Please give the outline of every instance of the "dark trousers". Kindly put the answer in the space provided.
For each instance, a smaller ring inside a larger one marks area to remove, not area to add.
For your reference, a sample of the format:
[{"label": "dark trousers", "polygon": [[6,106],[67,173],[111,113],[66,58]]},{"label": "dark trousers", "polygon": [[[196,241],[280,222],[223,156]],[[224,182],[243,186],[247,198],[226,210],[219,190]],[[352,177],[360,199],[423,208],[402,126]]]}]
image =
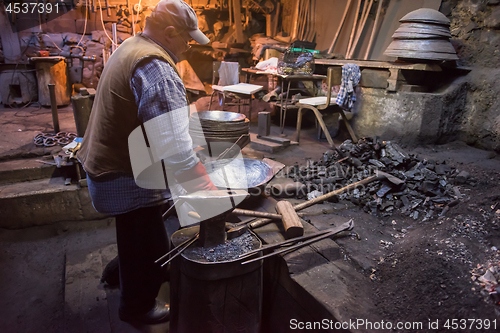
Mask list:
[{"label": "dark trousers", "polygon": [[153,262],[169,251],[169,243],[162,217],[162,206],[153,206],[139,209],[116,216],[116,234],[118,250],[121,294],[120,303],[120,311],[135,314],[145,313],[155,305],[155,300],[161,286],[165,279],[166,270]]}]

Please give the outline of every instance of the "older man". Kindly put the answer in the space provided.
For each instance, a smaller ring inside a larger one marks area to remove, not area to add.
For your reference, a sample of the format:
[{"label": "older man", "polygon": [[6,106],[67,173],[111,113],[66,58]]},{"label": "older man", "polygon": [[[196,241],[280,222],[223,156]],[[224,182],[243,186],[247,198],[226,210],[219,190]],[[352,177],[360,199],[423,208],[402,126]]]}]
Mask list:
[{"label": "older man", "polygon": [[151,16],[147,18],[144,32],[126,40],[110,57],[103,71],[97,90],[88,127],[77,156],[88,176],[88,184],[93,204],[97,211],[116,216],[116,232],[119,262],[121,295],[119,313],[123,321],[151,324],[169,320],[169,306],[156,299],[160,287],[164,280],[165,273],[153,262],[168,250],[168,241],[162,218],[162,205],[171,199],[168,190],[145,189],[137,185],[134,178],[128,147],[128,139],[133,130],[152,120],[172,114],[168,121],[161,124],[162,132],[156,144],[176,151],[164,157],[164,162],[168,168],[175,170],[175,177],[179,182],[189,184],[184,186],[187,191],[208,190],[216,189],[208,177],[204,168],[192,150],[192,142],[188,132],[188,113],[178,110],[186,110],[187,104],[185,88],[176,68],[177,57],[190,48],[188,42],[193,39],[202,45],[210,41],[199,29],[196,14],[188,4],[179,0],[161,0],[153,10]]}]

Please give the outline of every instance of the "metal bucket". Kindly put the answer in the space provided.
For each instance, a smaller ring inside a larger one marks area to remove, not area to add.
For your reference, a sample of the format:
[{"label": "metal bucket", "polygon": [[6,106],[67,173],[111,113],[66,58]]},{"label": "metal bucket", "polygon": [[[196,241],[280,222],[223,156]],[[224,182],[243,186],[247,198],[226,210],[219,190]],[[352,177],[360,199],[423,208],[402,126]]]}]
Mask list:
[{"label": "metal bucket", "polygon": [[[240,259],[212,262],[190,259],[184,253],[172,262],[170,286],[170,298],[171,308],[170,331],[182,333],[202,332],[206,333],[217,332],[241,332],[256,333],[260,331],[262,312],[262,285],[263,281],[262,272],[262,261],[257,261],[243,266],[240,262],[256,256]],[[172,235],[172,242],[175,247],[199,231],[199,226],[181,229]],[[260,247],[261,243],[257,236],[251,233],[253,237]]]}]

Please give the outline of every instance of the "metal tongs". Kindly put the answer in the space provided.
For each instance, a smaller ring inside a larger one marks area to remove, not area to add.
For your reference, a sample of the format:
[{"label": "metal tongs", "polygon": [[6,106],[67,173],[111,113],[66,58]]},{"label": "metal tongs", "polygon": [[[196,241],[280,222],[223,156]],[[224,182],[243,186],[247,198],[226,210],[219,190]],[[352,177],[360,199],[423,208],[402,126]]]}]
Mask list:
[{"label": "metal tongs", "polygon": [[287,253],[291,252],[308,245],[346,230],[352,230],[354,224],[352,218],[351,220],[337,227],[326,229],[312,234],[294,238],[279,243],[267,245],[257,249],[255,249],[241,255],[240,254],[240,258],[247,257],[259,252],[267,250],[273,250],[280,247],[291,244],[298,243],[278,251],[273,252],[263,256],[246,261],[245,261],[240,264],[248,264],[266,258],[283,253]]},{"label": "metal tongs", "polygon": [[[196,233],[195,235],[183,242],[167,253],[155,261],[155,264],[160,264],[161,262],[161,267],[165,266],[176,257],[179,255],[190,246],[198,239],[200,233]],[[165,261],[164,260],[170,255],[176,251],[178,252],[174,254],[174,255]]]}]

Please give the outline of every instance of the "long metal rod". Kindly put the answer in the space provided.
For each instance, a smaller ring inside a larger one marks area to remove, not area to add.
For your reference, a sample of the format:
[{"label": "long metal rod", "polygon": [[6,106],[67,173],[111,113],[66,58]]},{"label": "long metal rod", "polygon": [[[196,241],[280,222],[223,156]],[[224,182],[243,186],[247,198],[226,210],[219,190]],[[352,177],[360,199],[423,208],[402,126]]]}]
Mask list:
[{"label": "long metal rod", "polygon": [[171,254],[186,244],[193,240],[197,239],[199,233],[196,233],[195,235],[183,242],[167,253],[155,261],[156,264],[160,262],[166,258]]},{"label": "long metal rod", "polygon": [[275,249],[288,244],[295,243],[313,238],[333,231],[340,232],[336,230],[342,227],[348,228],[353,225],[351,220],[345,223],[338,227],[330,228],[314,233],[307,235],[286,240],[282,242],[267,245],[260,248],[249,251],[239,256],[240,257],[245,257],[261,251],[270,250]]},{"label": "long metal rod", "polygon": [[196,234],[194,238],[190,241],[181,249],[174,255],[169,259],[162,264],[161,267],[163,267],[165,266],[171,261],[179,255],[190,246],[198,239],[199,235],[200,234]]},{"label": "long metal rod", "polygon": [[[353,226],[352,220],[342,225],[327,233],[321,235],[309,240],[281,250],[256,258],[243,262],[241,264],[248,264],[260,260],[273,256],[283,253],[291,252],[323,239],[331,236],[342,231],[347,230]],[[349,223],[348,227],[344,226]]]}]

